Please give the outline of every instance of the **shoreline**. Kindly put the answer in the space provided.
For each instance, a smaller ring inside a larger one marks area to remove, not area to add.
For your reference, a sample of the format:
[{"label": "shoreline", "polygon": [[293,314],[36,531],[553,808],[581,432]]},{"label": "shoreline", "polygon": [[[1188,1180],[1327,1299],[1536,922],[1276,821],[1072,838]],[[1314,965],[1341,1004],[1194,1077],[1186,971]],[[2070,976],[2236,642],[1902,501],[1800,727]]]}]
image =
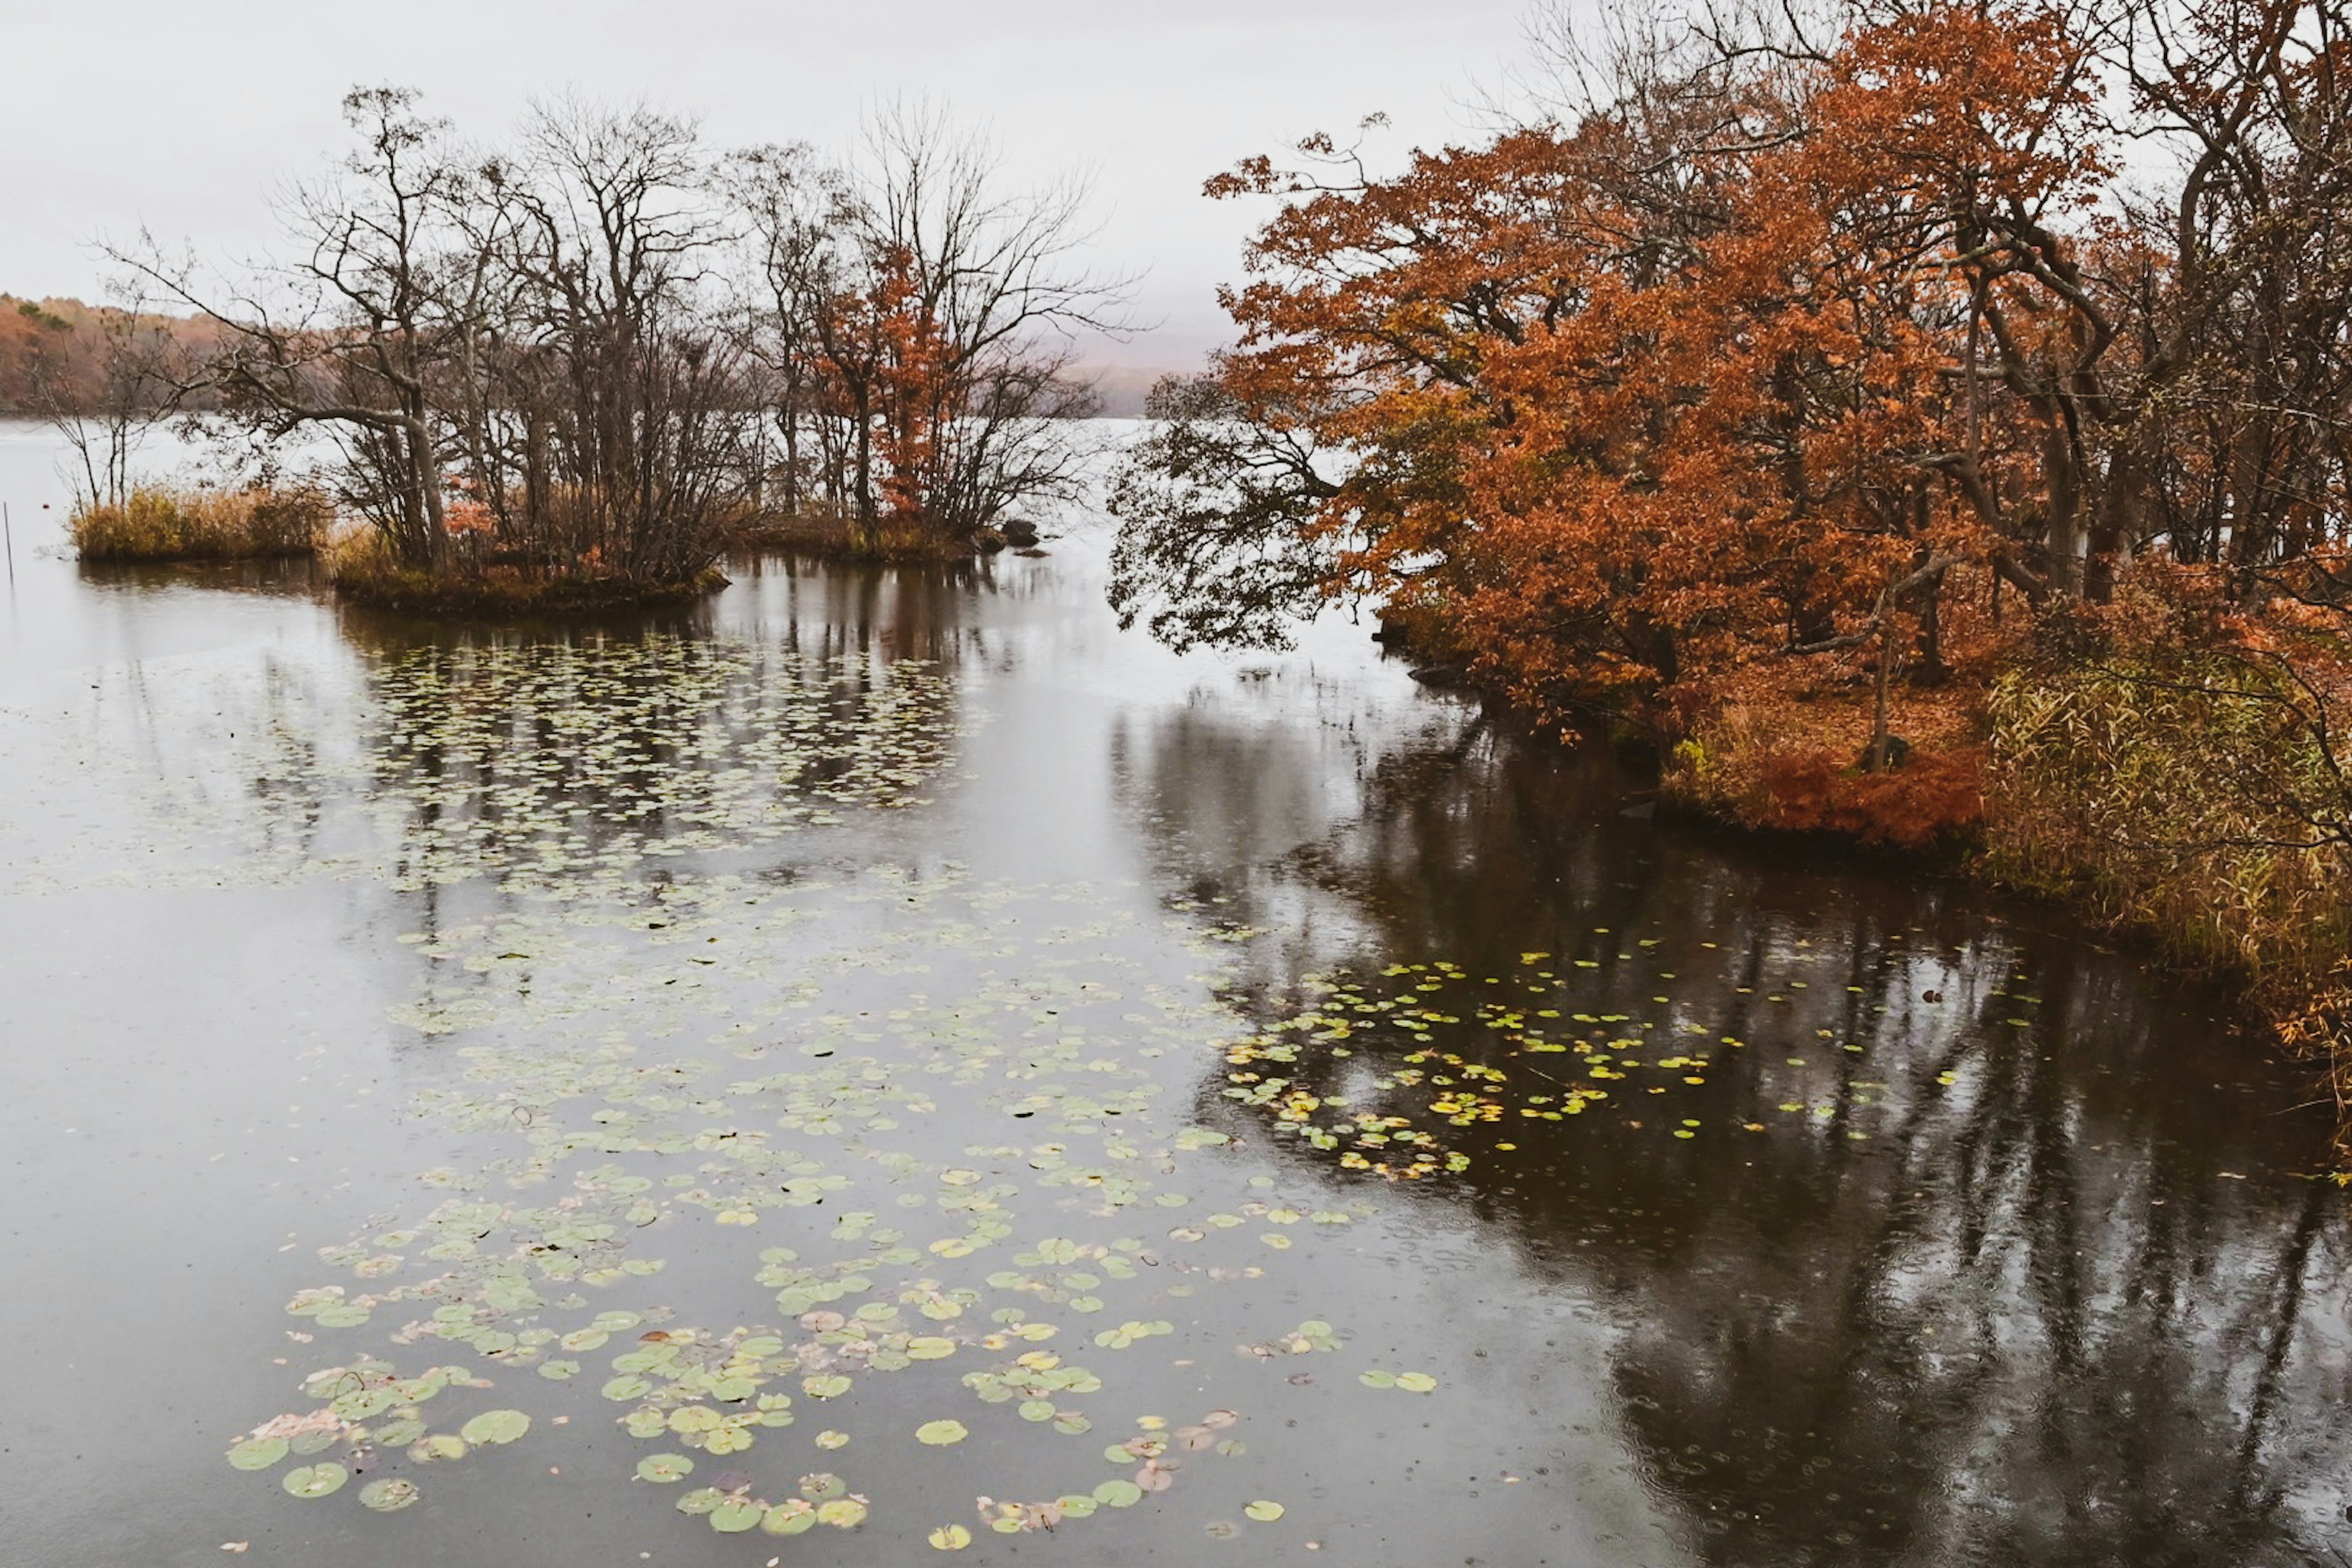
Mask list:
[{"label": "shoreline", "polygon": [[[1650,779],[1638,794],[1659,819],[1769,853],[1867,864],[2042,911],[2146,965],[2222,995],[2240,1026],[2284,1060],[2305,1066],[2338,1110],[2337,1161],[2352,1171],[2352,1003],[2342,944],[2330,935],[2344,914],[2340,892],[2324,884],[2311,900],[2319,911],[2276,899],[2278,845],[2206,844],[2142,858],[2078,826],[2137,807],[2124,779],[2092,768],[2055,782],[2006,728],[2000,709],[2019,686],[2065,694],[2069,677],[2021,668],[1933,693],[1947,720],[1929,745],[1914,742],[1898,766],[1873,774],[1835,749],[1814,747],[1800,767],[1772,777],[1773,742],[1790,732],[1781,716],[1729,706],[1697,733],[1744,736],[1749,752],[1726,756],[1687,738],[1671,742],[1624,718],[1589,728],[1584,743],[1607,746]],[[1444,663],[1444,687],[1475,701],[1512,731],[1569,749],[1580,742],[1575,731],[1542,725],[1495,685]],[[1831,698],[1806,704],[1816,733],[1869,725],[1867,702]],[[2208,762],[2179,738],[2151,728],[2134,737],[2141,748],[2190,768]],[[1399,626],[1378,640],[1414,665],[1443,654]],[[1885,804],[1920,805],[1908,833],[1887,830],[1903,819]]]},{"label": "shoreline", "polygon": [[702,598],[727,586],[730,579],[715,564],[687,580],[672,583],[641,583],[621,578],[560,575],[539,579],[457,578],[412,572],[346,573],[331,575],[328,591],[338,603],[422,618],[483,619],[600,613],[668,606]]}]

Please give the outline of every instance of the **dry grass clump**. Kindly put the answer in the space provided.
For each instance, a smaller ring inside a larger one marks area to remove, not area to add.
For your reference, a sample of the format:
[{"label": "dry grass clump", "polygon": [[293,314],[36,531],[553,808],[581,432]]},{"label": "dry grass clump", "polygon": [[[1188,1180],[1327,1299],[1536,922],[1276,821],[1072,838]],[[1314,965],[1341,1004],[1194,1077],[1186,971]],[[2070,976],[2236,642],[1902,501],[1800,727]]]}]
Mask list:
[{"label": "dry grass clump", "polygon": [[1997,683],[1990,696],[1990,823],[1985,863],[2003,881],[2066,899],[2108,927],[2145,930],[2182,961],[2256,979],[2322,973],[2352,944],[2352,861],[2318,822],[2335,786],[2322,741],[2297,687],[2280,668],[2209,653],[2158,662],[2108,662],[2053,672],[2016,671]]},{"label": "dry grass clump", "polygon": [[[2184,966],[2233,977],[2289,1047],[2328,1064],[2340,1108],[2352,1113],[2352,774],[2344,720],[2352,713],[2352,672],[2335,637],[2229,614],[2202,626],[2140,627],[2080,658],[2026,667],[2003,677],[1991,689],[1986,870],[2004,882],[2064,900],[2109,929],[2142,934]],[[2339,1139],[2352,1154],[2352,1115]]]},{"label": "dry grass clump", "polygon": [[257,487],[234,490],[142,484],[121,504],[88,504],[78,509],[70,521],[71,538],[81,559],[95,562],[219,561],[309,554],[320,548],[332,519],[332,506],[323,494],[305,487]]}]

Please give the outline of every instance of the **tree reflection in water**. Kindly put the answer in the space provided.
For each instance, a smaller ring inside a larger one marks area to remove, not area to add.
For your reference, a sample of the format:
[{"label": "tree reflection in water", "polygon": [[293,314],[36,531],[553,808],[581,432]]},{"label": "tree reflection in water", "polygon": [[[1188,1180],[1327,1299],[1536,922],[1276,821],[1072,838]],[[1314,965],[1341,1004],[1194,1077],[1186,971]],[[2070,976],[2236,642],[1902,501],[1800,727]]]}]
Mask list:
[{"label": "tree reflection in water", "polygon": [[[1906,1561],[2158,1563],[2341,1561],[2347,1241],[2340,1189],[2315,1177],[2328,1132],[2324,1110],[2294,1105],[2305,1077],[2219,1020],[2219,999],[2165,987],[2132,962],[2056,931],[2054,917],[1995,910],[1952,889],[1649,822],[1603,761],[1540,757],[1459,717],[1432,719],[1395,746],[1191,711],[1119,739],[1117,768],[1174,902],[1268,931],[1244,948],[1237,995],[1268,1026],[1294,1014],[1319,974],[1382,994],[1387,964],[1444,960],[1531,1006],[1530,984],[1566,1011],[1699,1022],[1712,1051],[1702,1084],[1657,1089],[1635,1074],[1582,1115],[1439,1127],[1470,1167],[1436,1184],[1510,1241],[1538,1287],[1587,1299],[1615,1326],[1611,1377],[1633,1462],[1686,1523],[1693,1555],[1717,1563]],[[1456,1023],[1408,1026],[1358,1007],[1345,1058],[1309,1047],[1287,1074],[1355,1113],[1412,1110],[1426,1100],[1382,1076],[1425,1047],[1526,1079],[1507,1034],[1455,1005]],[[1265,1133],[1272,1111],[1236,1105],[1220,1075],[1202,1085],[1205,1114]],[[1282,1134],[1260,1140],[1327,1169],[1337,1156]],[[1305,803],[1298,780],[1336,777]]]}]

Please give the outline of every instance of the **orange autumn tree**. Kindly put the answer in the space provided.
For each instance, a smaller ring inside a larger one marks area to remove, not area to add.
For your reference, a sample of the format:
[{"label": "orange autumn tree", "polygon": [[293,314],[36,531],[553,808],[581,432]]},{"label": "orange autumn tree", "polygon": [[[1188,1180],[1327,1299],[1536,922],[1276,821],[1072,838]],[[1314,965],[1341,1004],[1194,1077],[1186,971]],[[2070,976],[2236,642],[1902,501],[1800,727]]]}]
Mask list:
[{"label": "orange autumn tree", "polygon": [[1210,190],[1286,199],[1252,244],[1249,284],[1224,296],[1243,336],[1203,383],[1162,393],[1160,426],[1121,475],[1115,600],[1170,641],[1262,639],[1276,613],[1355,595],[1446,635],[1481,672],[1548,720],[1601,708],[1675,728],[1757,667],[1875,642],[1883,678],[1899,641],[1934,664],[1947,579],[2000,553],[1982,507],[1989,429],[1965,355],[1974,304],[1984,290],[2020,290],[1988,228],[2031,229],[2072,216],[2097,169],[2076,153],[2088,106],[2079,49],[2056,17],[2038,10],[1938,7],[1864,28],[1795,68],[1756,69],[1735,57],[1660,61],[1619,98],[1565,125],[1527,126],[1478,147],[1415,154],[1400,175],[1376,180],[1325,139],[1309,140],[1306,172],[1253,160]]}]

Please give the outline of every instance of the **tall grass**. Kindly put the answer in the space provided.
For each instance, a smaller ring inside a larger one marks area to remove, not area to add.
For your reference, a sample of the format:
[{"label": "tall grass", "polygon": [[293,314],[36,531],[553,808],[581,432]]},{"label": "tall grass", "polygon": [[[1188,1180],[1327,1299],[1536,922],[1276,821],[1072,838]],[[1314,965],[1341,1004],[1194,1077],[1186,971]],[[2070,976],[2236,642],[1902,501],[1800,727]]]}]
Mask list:
[{"label": "tall grass", "polygon": [[[2013,670],[1991,690],[1985,869],[2007,883],[2063,899],[2107,928],[2143,935],[2183,966],[2235,979],[2290,1046],[2327,1063],[2340,1109],[2352,1110],[2352,793],[2338,768],[2348,762],[2335,722],[2340,701],[2312,663],[2220,650],[2167,657],[2128,655],[2067,668]],[[2352,1115],[2338,1140],[2352,1153]]]},{"label": "tall grass", "polygon": [[2201,654],[2162,662],[2110,660],[2057,671],[2011,671],[1991,689],[1986,868],[2006,882],[2063,898],[2108,927],[2142,930],[2180,961],[2258,982],[2322,973],[2352,945],[2352,860],[2340,838],[2342,801],[2311,695],[2283,667],[2221,654]]},{"label": "tall grass", "polygon": [[247,559],[308,554],[321,547],[333,513],[324,495],[305,488],[259,488],[228,490],[142,484],[121,504],[84,504],[70,519],[70,536],[81,559],[95,562],[157,562]]}]

